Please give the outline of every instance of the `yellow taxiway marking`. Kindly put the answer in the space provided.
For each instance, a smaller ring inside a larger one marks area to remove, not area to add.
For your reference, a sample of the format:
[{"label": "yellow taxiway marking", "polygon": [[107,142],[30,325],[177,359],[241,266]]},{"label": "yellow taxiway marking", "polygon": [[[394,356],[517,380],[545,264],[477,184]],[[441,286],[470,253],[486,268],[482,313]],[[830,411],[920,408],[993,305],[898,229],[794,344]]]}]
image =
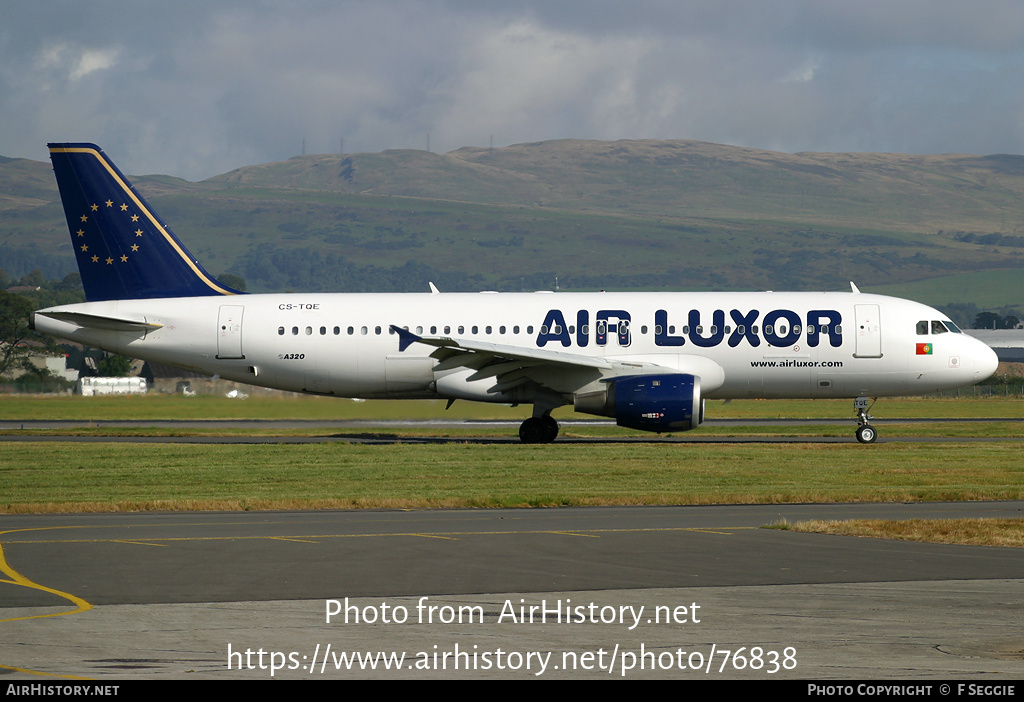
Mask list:
[{"label": "yellow taxiway marking", "polygon": [[[3,549],[2,543],[0,543],[0,571],[7,575],[11,580],[0,580],[2,582],[47,592],[68,600],[71,604],[75,605],[75,609],[65,612],[37,615],[0,620],[0,622],[21,620],[26,619],[45,618],[89,611],[93,606],[83,599],[75,595],[57,590],[34,582],[19,573],[8,564]],[[32,528],[30,529],[22,529],[0,532],[0,535],[24,531],[37,531],[41,528]],[[45,527],[45,529],[64,529],[77,527]]]},{"label": "yellow taxiway marking", "polygon": [[164,544],[154,543],[142,541],[121,539],[114,539],[110,542],[118,543],[122,543],[136,545],[158,546],[162,547],[166,547],[168,545]]},{"label": "yellow taxiway marking", "polygon": [[[2,543],[0,543],[0,571],[8,576],[11,580],[0,580],[0,582],[26,587],[54,594],[69,601],[76,608],[69,611],[4,619],[0,623],[32,619],[46,618],[86,612],[92,609],[92,605],[78,596],[51,588],[34,582],[19,573],[8,564],[3,549]],[[0,665],[0,668],[26,674],[73,679],[89,679],[76,676],[47,673],[24,668]],[[0,536],[7,533],[13,533],[19,531],[35,531],[39,528],[13,530],[6,532],[0,532]],[[74,527],[45,527],[49,529],[72,528]]]},{"label": "yellow taxiway marking", "polygon": [[661,527],[657,528],[615,528],[562,530],[554,529],[532,530],[456,531],[422,532],[374,532],[347,534],[312,534],[289,536],[255,535],[245,536],[218,536],[162,537],[148,539],[144,542],[113,538],[107,539],[85,539],[3,540],[9,544],[133,543],[143,543],[149,545],[164,545],[174,542],[265,540],[298,541],[314,542],[330,539],[349,538],[400,537],[424,537],[456,539],[470,536],[547,535],[561,535],[592,536],[604,534],[648,533],[661,532],[692,532],[722,535],[730,535],[734,532],[744,530],[755,530],[761,527],[726,527],[710,528],[688,527]]},{"label": "yellow taxiway marking", "polygon": [[553,531],[548,533],[555,534],[573,536],[593,538],[600,538],[599,535],[591,534],[581,533],[577,531]]},{"label": "yellow taxiway marking", "polygon": [[288,537],[266,537],[271,540],[291,542],[306,543],[317,543],[319,542],[311,539],[304,539]]}]

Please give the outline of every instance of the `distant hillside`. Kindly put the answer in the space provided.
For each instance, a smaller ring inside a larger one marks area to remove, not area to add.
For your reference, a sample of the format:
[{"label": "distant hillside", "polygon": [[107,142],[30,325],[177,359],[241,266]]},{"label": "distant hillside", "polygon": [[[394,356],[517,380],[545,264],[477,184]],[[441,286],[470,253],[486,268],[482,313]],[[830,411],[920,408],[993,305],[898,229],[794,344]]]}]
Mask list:
[{"label": "distant hillside", "polygon": [[[1024,304],[1024,283],[1018,281],[1024,248],[1024,157],[1008,155],[786,154],[688,141],[584,141],[564,140],[491,149],[465,148],[446,154],[401,150],[372,154],[306,156],[239,169],[196,184],[160,175],[133,180],[189,248],[213,273],[230,272],[246,277],[250,290],[424,290],[429,279],[445,290],[500,289],[576,289],[846,289],[851,278],[865,291],[879,285],[899,295],[904,289],[931,303],[972,302],[987,306],[993,294],[1005,296],[1004,304]],[[49,164],[0,159],[0,265],[13,277],[39,266],[51,278],[74,267]]]},{"label": "distant hillside", "polygon": [[376,154],[306,156],[232,171],[206,182],[311,189],[510,205],[527,205],[578,211],[684,217],[784,219],[808,223],[876,228],[1006,231],[1024,229],[1024,156],[918,156],[898,154],[789,154],[690,141],[629,141],[607,142],[560,140],[492,149],[467,147],[444,155],[412,150],[394,150]]},{"label": "distant hillside", "polygon": [[65,222],[50,164],[26,159],[12,159],[0,157],[0,269],[4,269],[13,278],[18,278],[36,268],[41,269],[47,278],[58,278],[73,270],[74,264]]}]

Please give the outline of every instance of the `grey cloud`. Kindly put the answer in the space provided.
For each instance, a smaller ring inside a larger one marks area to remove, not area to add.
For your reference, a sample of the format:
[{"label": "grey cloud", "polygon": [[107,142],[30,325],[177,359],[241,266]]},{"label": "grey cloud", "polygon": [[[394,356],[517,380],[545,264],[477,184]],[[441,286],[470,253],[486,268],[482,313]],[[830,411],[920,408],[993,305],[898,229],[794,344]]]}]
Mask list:
[{"label": "grey cloud", "polygon": [[578,0],[524,2],[387,0],[374,2],[136,2],[120,1],[31,3],[0,1],[0,154],[44,159],[47,140],[97,141],[130,173],[166,172],[196,180],[243,165],[295,156],[305,138],[307,151],[336,151],[343,137],[347,152],[425,147],[428,133],[435,152],[471,145],[501,144],[557,138],[689,138],[790,151],[829,150],[996,153],[1024,151],[1024,6],[1015,0],[992,0],[983,6],[939,0],[841,2],[837,0],[701,2]]}]

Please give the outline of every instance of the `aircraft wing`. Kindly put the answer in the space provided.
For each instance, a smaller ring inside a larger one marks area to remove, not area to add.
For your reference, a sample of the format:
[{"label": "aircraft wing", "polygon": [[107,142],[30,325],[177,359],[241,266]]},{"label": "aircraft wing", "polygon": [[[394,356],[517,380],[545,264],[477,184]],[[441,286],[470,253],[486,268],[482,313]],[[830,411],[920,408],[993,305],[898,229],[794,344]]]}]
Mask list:
[{"label": "aircraft wing", "polygon": [[[542,349],[531,349],[515,346],[448,337],[430,337],[420,336],[392,324],[392,328],[400,337],[400,351],[404,351],[410,344],[417,343],[437,347],[438,351],[433,352],[431,356],[442,361],[442,365],[453,367],[478,367],[492,360],[519,361],[530,364],[549,364],[610,370],[615,366],[605,359]],[[463,363],[443,363],[451,358],[463,357]]]},{"label": "aircraft wing", "polygon": [[[463,380],[471,382],[492,377],[496,383],[488,389],[489,393],[503,392],[530,382],[558,393],[572,392],[598,379],[657,373],[680,373],[679,356],[669,359],[636,357],[628,360],[587,356],[555,350],[537,349],[465,339],[418,335],[392,324],[391,329],[399,335],[399,350],[403,351],[416,342],[436,348],[430,356],[440,361],[434,368],[435,372],[465,369],[476,371]],[[720,384],[721,367],[704,359],[695,359],[706,370],[710,366],[714,366],[711,383],[715,388]]]}]

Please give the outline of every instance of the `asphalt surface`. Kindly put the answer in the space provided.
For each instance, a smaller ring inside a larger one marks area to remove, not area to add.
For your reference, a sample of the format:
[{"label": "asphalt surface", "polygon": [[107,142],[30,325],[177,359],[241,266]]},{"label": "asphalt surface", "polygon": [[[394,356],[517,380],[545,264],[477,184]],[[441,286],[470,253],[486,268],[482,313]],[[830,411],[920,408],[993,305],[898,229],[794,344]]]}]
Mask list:
[{"label": "asphalt surface", "polygon": [[[66,420],[11,420],[0,420],[0,431],[27,431],[52,433],[10,434],[2,436],[4,441],[39,442],[198,443],[202,444],[317,443],[332,442],[386,444],[397,442],[440,444],[452,442],[486,444],[519,443],[518,432],[520,420],[251,420]],[[779,436],[725,436],[703,435],[699,432],[666,435],[648,434],[632,437],[565,437],[574,427],[595,426],[615,426],[614,421],[600,419],[560,420],[562,434],[557,443],[679,443],[794,443],[809,444],[854,443],[855,420],[830,418],[778,419],[717,419],[704,422],[704,427],[783,426],[831,425],[850,427],[849,435],[833,437]],[[198,429],[206,431],[254,429],[264,433],[256,435],[194,436],[135,436],[71,435],[62,432],[80,429],[135,429],[143,427],[163,428],[177,430]],[[879,434],[879,443],[994,443],[1019,442],[1020,437],[984,437],[886,436],[885,420],[872,420]],[[497,436],[481,437],[418,437],[407,430],[456,428],[495,427]],[[1011,422],[1020,424],[1024,431],[1024,418],[901,418],[893,423],[906,424]],[[274,436],[274,431],[323,431],[323,434],[300,436]],[[388,434],[386,429],[402,429],[403,434]]]},{"label": "asphalt surface", "polygon": [[[11,679],[39,680],[41,674],[96,679],[504,678],[857,679],[917,680],[1024,679],[1024,549],[923,544],[807,534],[758,527],[780,520],[882,518],[1024,517],[1024,502],[961,503],[259,513],[175,513],[0,516],[4,579],[0,584],[0,664]],[[372,659],[377,668],[345,658],[359,651],[406,657]]]}]

